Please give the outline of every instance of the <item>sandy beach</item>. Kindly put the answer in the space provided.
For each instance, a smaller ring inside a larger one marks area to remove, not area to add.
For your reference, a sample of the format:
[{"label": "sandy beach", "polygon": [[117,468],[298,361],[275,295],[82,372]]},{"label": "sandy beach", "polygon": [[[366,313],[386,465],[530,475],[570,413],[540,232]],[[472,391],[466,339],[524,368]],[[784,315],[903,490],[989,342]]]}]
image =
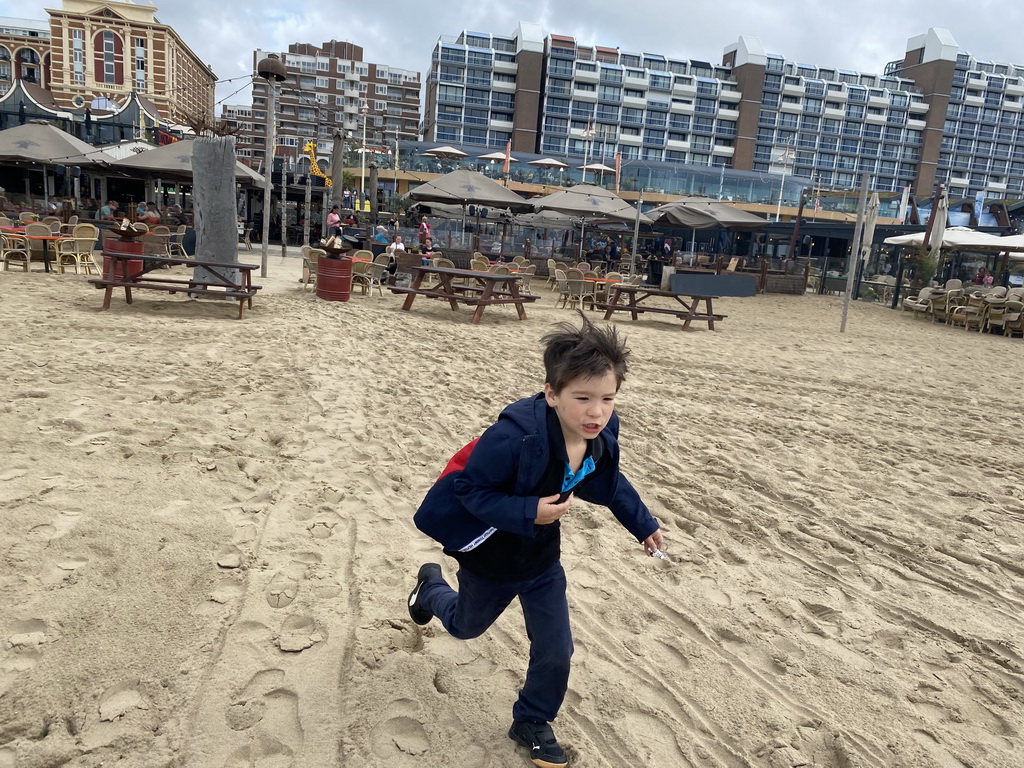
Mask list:
[{"label": "sandy beach", "polygon": [[[508,307],[491,307],[475,327],[467,310],[419,299],[408,314],[392,294],[325,303],[297,284],[300,262],[271,253],[270,277],[241,322],[231,307],[147,291],[100,313],[102,295],[77,276],[0,272],[3,462],[0,466],[0,768],[88,767],[291,768],[531,765],[505,734],[529,649],[517,604],[481,639],[456,642],[435,621],[421,629],[409,620],[404,603],[419,563],[438,559],[452,578],[455,564],[413,526],[412,513],[449,456],[493,421],[504,405],[543,387],[539,339],[559,320],[572,320],[538,279],[525,323]],[[670,562],[647,558],[606,509],[577,502],[563,520],[563,548],[576,646],[569,694],[555,729],[576,768],[795,767],[1020,768],[1024,705],[1024,433],[1021,427],[1024,341],[951,329],[875,305],[853,303],[846,335],[838,334],[842,298],[768,295],[715,303],[729,317],[714,331],[682,332],[676,320],[621,315],[634,363],[619,398],[624,470],[664,526]]]}]

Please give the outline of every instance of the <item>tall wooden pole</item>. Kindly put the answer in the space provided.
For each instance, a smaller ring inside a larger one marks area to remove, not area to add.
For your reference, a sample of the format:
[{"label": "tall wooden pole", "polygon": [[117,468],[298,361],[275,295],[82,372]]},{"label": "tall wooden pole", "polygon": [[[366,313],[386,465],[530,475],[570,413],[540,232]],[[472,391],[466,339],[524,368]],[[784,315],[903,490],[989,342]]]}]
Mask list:
[{"label": "tall wooden pole", "polygon": [[862,174],[855,228],[849,256],[847,260],[847,283],[845,292],[841,323],[840,333],[844,333],[846,328],[848,312],[852,292],[854,288],[855,278],[860,258],[860,241],[864,223],[867,201],[867,194],[869,182],[869,174]]}]

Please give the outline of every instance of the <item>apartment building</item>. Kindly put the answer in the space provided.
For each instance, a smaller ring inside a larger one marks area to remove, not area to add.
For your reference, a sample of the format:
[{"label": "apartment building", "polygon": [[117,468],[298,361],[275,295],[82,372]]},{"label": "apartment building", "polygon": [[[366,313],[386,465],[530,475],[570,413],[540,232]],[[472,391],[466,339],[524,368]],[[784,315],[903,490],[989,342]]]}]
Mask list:
[{"label": "apartment building", "polygon": [[[307,43],[295,43],[278,55],[285,65],[289,77],[280,85],[277,106],[276,156],[287,170],[305,172],[310,166],[304,147],[311,140],[316,142],[318,159],[326,163],[330,159],[335,128],[345,131],[351,146],[365,144],[370,148],[384,150],[398,139],[416,139],[419,135],[420,111],[420,73],[365,61],[363,47],[333,40],[318,46]],[[237,145],[240,158],[257,169],[264,164],[267,135],[267,83],[257,78],[253,87],[251,106],[224,105],[221,117],[238,128]],[[253,53],[253,66],[267,56],[269,52],[258,50]]]},{"label": "apartment building", "polygon": [[948,30],[934,29],[909,40],[904,58],[886,65],[880,74],[804,63],[766,52],[759,39],[745,36],[725,48],[721,64],[603,46],[583,45],[570,36],[543,33],[536,25],[523,24],[509,36],[465,31],[457,36],[440,38],[433,52],[427,83],[423,130],[425,140],[479,147],[502,147],[512,138],[514,150],[610,163],[616,157],[623,167],[641,163],[654,168],[688,165],[757,172],[782,171],[826,187],[854,187],[865,172],[873,189],[893,192],[909,185],[919,195],[928,196],[935,181],[947,182],[955,196],[1020,197],[1024,191],[1024,125],[1021,121],[1024,67],[981,61],[959,49]]},{"label": "apartment building", "polygon": [[7,93],[16,81],[22,81],[46,87],[46,78],[48,69],[43,66],[44,60],[48,64],[50,49],[50,24],[44,21],[9,18],[0,18],[0,95]]}]

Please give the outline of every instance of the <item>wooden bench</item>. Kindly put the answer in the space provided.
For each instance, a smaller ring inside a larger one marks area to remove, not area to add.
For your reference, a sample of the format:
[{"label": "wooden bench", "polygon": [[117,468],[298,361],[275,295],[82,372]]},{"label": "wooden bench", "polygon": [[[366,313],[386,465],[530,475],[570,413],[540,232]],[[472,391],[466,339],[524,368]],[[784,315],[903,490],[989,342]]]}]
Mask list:
[{"label": "wooden bench", "polygon": [[[476,307],[471,323],[478,324],[486,306],[514,304],[520,319],[526,319],[524,304],[534,302],[540,297],[518,293],[519,275],[478,272],[451,268],[418,265],[412,267],[415,277],[411,287],[389,286],[393,294],[406,295],[402,310],[410,310],[416,296],[448,301],[453,311],[461,304]],[[439,283],[431,288],[423,288],[424,278],[428,275],[437,276]],[[474,285],[466,282],[454,283],[456,279],[477,280],[482,285]]]},{"label": "wooden bench", "polygon": [[[132,290],[158,290],[172,294],[182,293],[191,298],[205,296],[236,300],[238,304],[238,318],[242,320],[246,306],[252,309],[252,299],[263,286],[251,284],[251,273],[258,265],[230,262],[201,261],[185,258],[145,256],[141,271],[130,272],[129,261],[140,261],[139,255],[105,253],[106,265],[103,277],[90,279],[89,282],[105,291],[102,310],[109,310],[113,289],[123,287],[127,304],[133,304]],[[203,267],[212,279],[204,280],[176,278],[170,276],[152,275],[151,271],[164,265],[171,266]],[[230,269],[240,273],[240,280],[233,280],[226,274]],[[116,276],[115,266],[121,264],[121,276]]]},{"label": "wooden bench", "polygon": [[[683,321],[683,330],[689,330],[693,320],[707,321],[709,330],[714,330],[714,323],[725,319],[727,315],[713,312],[712,302],[717,296],[690,294],[684,294],[661,290],[650,286],[617,284],[609,287],[611,298],[609,302],[596,305],[605,310],[604,320],[610,320],[614,312],[629,312],[635,321],[638,315],[646,312],[671,315]],[[658,307],[643,303],[647,299],[653,297],[668,297],[676,301],[680,306],[674,308]],[[704,312],[697,309],[702,301],[704,305]],[[624,295],[627,299],[627,303],[619,303]]]},{"label": "wooden bench", "polygon": [[648,312],[673,315],[680,319],[690,318],[692,320],[710,320],[718,321],[726,319],[729,315],[719,314],[691,313],[684,309],[675,309],[638,305],[632,308],[628,305],[614,304],[606,304],[598,303],[594,305],[597,309],[607,310],[611,309],[617,311],[632,311],[638,313]]}]

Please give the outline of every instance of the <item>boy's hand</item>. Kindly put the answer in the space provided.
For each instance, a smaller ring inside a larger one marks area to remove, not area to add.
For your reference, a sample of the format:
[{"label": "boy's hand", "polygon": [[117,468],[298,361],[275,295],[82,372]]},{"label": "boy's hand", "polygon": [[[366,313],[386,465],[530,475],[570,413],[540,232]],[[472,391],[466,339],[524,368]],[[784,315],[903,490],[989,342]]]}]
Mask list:
[{"label": "boy's hand", "polygon": [[540,525],[544,525],[552,523],[559,519],[568,509],[572,502],[573,498],[571,494],[565,501],[559,504],[558,501],[560,494],[556,494],[548,497],[541,497],[538,502],[537,515],[535,520],[535,524]]},{"label": "boy's hand", "polygon": [[649,557],[653,555],[655,551],[663,551],[664,541],[660,528],[644,540],[642,544],[645,552]]}]

